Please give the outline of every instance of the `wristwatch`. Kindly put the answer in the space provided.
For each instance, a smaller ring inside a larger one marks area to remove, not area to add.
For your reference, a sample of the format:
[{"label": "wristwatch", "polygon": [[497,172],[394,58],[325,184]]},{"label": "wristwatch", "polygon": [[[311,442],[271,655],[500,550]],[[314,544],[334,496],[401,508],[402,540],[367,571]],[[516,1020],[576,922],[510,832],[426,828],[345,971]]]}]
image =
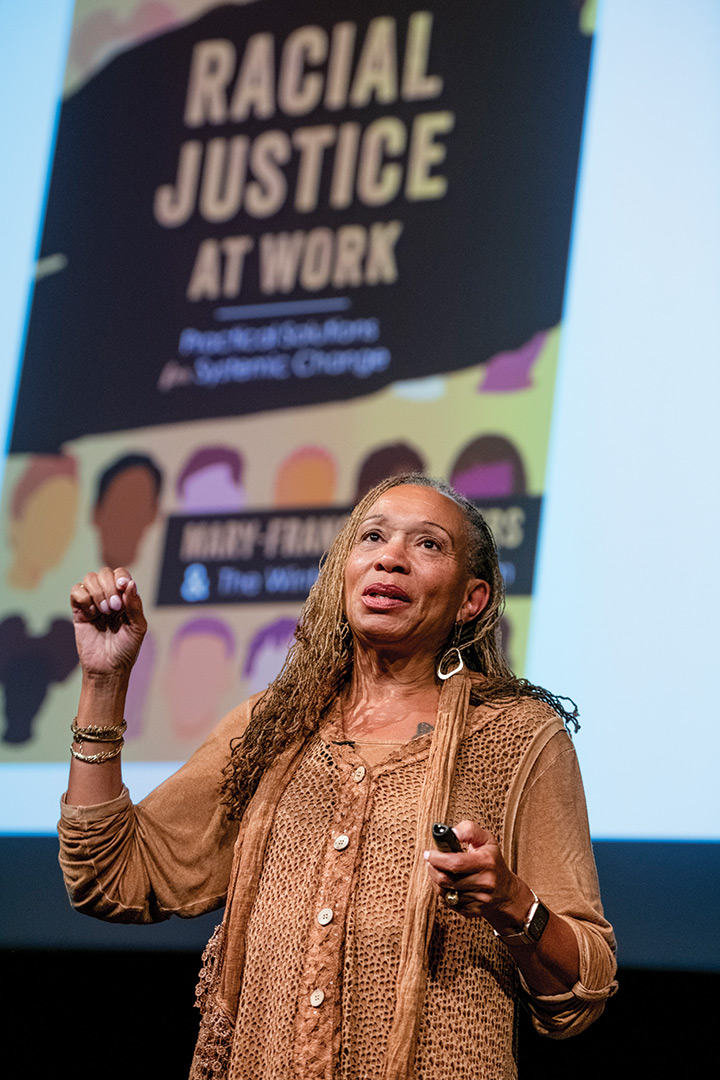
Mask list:
[{"label": "wristwatch", "polygon": [[507,944],[535,944],[540,940],[549,919],[549,911],[532,889],[534,900],[524,921],[521,931],[512,933],[499,933],[495,931],[497,937]]}]

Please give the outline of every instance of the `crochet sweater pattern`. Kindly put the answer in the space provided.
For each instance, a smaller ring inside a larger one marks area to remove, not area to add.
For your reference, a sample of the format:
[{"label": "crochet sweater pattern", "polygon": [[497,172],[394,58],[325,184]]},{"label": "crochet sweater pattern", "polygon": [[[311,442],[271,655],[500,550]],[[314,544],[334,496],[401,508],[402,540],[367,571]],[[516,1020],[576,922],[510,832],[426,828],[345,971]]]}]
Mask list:
[{"label": "crochet sweater pattern", "polygon": [[558,715],[545,704],[526,697],[506,706],[470,705],[454,777],[448,821],[473,820],[495,834],[508,864],[577,935],[581,978],[568,994],[538,998],[522,982],[510,954],[483,918],[469,919],[439,904],[430,943],[427,985],[422,1002],[397,1000],[396,983],[406,891],[414,856],[416,814],[432,733],[417,738],[370,767],[330,720],[302,748],[290,748],[266,774],[240,826],[228,820],[219,799],[219,784],[232,739],[242,732],[256,698],[232,711],[182,769],[136,806],[125,789],[114,801],[94,807],[61,806],[60,860],[71,902],[78,910],[109,921],[146,922],[199,915],[226,904],[225,917],[206,950],[197,996],[204,1016],[191,1072],[192,1080],[367,1080],[383,1076],[389,1032],[397,1009],[421,1011],[413,1074],[417,1080],[516,1078],[516,1007],[522,998],[539,1033],[561,1039],[582,1030],[598,1016],[615,988],[614,933],[603,916],[579,769],[572,743]]}]

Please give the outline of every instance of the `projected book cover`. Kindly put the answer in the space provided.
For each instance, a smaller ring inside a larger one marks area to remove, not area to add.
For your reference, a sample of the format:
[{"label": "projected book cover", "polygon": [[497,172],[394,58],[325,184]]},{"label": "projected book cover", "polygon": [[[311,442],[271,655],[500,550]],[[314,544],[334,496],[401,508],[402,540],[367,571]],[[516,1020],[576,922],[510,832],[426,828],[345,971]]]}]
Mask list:
[{"label": "projected book cover", "polygon": [[77,3],[1,510],[6,543],[0,556],[1,762],[66,761],[79,680],[68,602],[69,587],[97,565],[128,565],[139,584],[152,627],[131,680],[126,744],[130,761],[184,759],[228,708],[267,684],[278,672],[320,558],[358,497],[383,476],[411,470],[445,478],[484,510],[498,542],[508,598],[502,633],[510,663],[523,673],[562,315],[564,286],[592,36],[581,5],[548,0],[415,3],[367,0],[225,3],[178,0],[162,4],[90,1]]}]

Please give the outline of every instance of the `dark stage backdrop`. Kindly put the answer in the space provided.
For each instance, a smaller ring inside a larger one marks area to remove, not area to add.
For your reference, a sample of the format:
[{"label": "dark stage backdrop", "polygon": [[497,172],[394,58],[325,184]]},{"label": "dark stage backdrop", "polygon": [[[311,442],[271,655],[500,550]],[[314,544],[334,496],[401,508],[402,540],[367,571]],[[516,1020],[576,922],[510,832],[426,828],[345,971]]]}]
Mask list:
[{"label": "dark stage backdrop", "polygon": [[[187,1075],[197,1032],[198,1015],[193,1006],[198,959],[185,953],[116,953],[71,950],[0,953],[10,992],[6,1016],[8,1037],[3,1059],[12,1076],[56,1075],[60,1063],[79,1080],[125,1080],[129,1077],[180,1080]],[[712,1028],[720,975],[626,969],[619,971],[621,989],[592,1028],[571,1039],[558,1042],[541,1038],[532,1030],[524,1010],[520,1015],[519,1046],[519,1075],[532,1080],[596,1080],[706,1075],[713,1043]],[[93,1004],[91,1050],[75,1032],[78,1014],[89,996]]]}]

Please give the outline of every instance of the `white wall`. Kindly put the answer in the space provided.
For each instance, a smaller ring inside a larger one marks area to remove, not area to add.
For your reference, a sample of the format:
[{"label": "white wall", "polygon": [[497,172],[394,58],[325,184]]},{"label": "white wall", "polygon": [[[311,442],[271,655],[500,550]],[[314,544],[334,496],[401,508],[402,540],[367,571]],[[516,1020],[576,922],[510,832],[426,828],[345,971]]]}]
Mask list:
[{"label": "white wall", "polygon": [[0,5],[0,232],[3,241],[0,262],[0,466],[1,483],[7,430],[16,386],[18,357],[21,353],[48,169],[48,160],[54,135],[74,0],[8,0]]},{"label": "white wall", "polygon": [[529,677],[578,698],[584,725],[576,740],[586,784],[594,835],[601,838],[720,838],[720,802],[716,792],[720,739],[714,683],[717,660],[717,614],[720,609],[718,461],[720,246],[720,3],[710,0],[606,0],[600,4],[566,307],[567,325],[555,417],[529,661]]}]

